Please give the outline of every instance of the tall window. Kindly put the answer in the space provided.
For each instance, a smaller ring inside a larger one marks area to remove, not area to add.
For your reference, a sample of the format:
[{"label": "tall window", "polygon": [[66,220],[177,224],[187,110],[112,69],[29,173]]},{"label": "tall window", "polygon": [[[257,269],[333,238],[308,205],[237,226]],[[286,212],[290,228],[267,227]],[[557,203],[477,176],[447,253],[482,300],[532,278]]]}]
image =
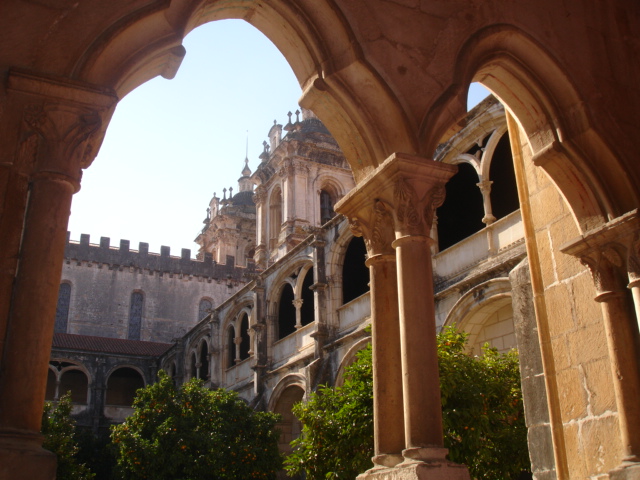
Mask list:
[{"label": "tall window", "polygon": [[230,325],[227,330],[227,368],[232,368],[235,364],[235,332],[234,327]]},{"label": "tall window", "polygon": [[143,295],[139,292],[133,292],[131,296],[130,311],[129,319],[128,338],[130,340],[140,340],[141,332],[141,328],[143,305]]},{"label": "tall window", "polygon": [[58,301],[56,311],[54,330],[55,333],[66,333],[68,321],[70,302],[71,285],[68,283],[61,283],[59,290]]},{"label": "tall window", "polygon": [[325,190],[321,190],[320,195],[320,212],[321,224],[324,224],[333,218],[335,214],[333,207],[334,206],[334,202],[330,194]]},{"label": "tall window", "polygon": [[302,287],[301,298],[303,301],[301,308],[301,325],[306,325],[311,323],[315,320],[314,309],[315,298],[314,297],[314,292],[310,288],[313,284],[313,267],[306,272]]},{"label": "tall window", "polygon": [[367,251],[364,241],[362,237],[353,237],[347,248],[345,255],[342,272],[343,278],[342,286],[343,292],[343,303],[349,302],[369,291],[369,269],[365,264]]},{"label": "tall window", "polygon": [[209,313],[212,308],[212,303],[210,300],[206,299],[202,299],[199,304],[198,316],[197,321],[201,320]]},{"label": "tall window", "polygon": [[269,248],[272,249],[276,248],[280,231],[282,224],[282,195],[280,190],[278,187],[271,195],[269,211]]},{"label": "tall window", "polygon": [[201,345],[200,356],[200,366],[198,374],[198,378],[205,380],[209,379],[209,352],[207,343],[203,342]]},{"label": "tall window", "polygon": [[294,297],[294,293],[293,289],[289,283],[285,283],[282,290],[278,307],[278,339],[281,339],[295,332],[296,318],[296,311],[293,303]]},{"label": "tall window", "polygon": [[249,358],[250,345],[249,326],[248,317],[246,313],[244,313],[241,320],[240,325],[241,338],[240,349],[240,360],[244,360]]}]

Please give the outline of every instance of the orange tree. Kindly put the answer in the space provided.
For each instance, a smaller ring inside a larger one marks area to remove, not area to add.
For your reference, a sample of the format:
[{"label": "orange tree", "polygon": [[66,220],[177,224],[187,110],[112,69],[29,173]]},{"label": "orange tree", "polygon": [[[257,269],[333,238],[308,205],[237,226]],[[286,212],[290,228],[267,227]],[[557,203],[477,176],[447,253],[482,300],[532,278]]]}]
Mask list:
[{"label": "orange tree", "polygon": [[191,480],[254,479],[273,480],[281,466],[281,459],[277,446],[279,434],[274,428],[279,416],[272,413],[254,411],[234,392],[221,389],[213,391],[204,388],[201,381],[192,379],[177,390],[168,376],[161,370],[158,382],[138,391],[134,404],[134,412],[123,424],[112,427],[111,437],[117,451],[117,462],[122,480]]},{"label": "orange tree", "polygon": [[[517,352],[502,354],[486,346],[482,357],[467,354],[467,335],[449,327],[439,333],[437,339],[442,398],[445,445],[449,450],[449,460],[468,465],[472,478],[488,478],[496,480],[511,480],[529,469],[529,465]],[[323,387],[311,395],[308,402],[296,404],[293,411],[303,424],[302,436],[293,442],[294,451],[285,461],[285,468],[290,475],[305,473],[307,480],[350,479],[372,467],[371,458],[373,454],[373,415],[371,350],[370,346],[359,353],[356,362],[347,369],[343,387]]]}]

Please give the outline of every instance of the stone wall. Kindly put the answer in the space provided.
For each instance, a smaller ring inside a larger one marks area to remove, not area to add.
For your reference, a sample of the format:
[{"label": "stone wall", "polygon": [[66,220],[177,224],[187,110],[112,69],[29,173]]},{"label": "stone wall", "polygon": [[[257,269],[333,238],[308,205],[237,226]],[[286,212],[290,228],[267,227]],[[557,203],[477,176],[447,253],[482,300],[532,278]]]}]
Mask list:
[{"label": "stone wall", "polygon": [[226,265],[216,264],[209,255],[204,261],[191,260],[189,250],[183,249],[181,257],[172,257],[168,247],[162,247],[161,255],[149,253],[147,244],[141,243],[138,251],[129,250],[127,240],[121,241],[120,248],[110,248],[108,238],[102,237],[99,245],[89,244],[89,235],[82,235],[80,243],[67,242],[61,280],[71,285],[68,322],[66,332],[76,334],[101,336],[127,339],[132,292],[143,293],[143,304],[140,340],[159,342],[168,342],[184,333],[198,322],[200,300],[207,299],[215,307],[235,292],[246,280],[253,270],[234,266],[233,256]]}]

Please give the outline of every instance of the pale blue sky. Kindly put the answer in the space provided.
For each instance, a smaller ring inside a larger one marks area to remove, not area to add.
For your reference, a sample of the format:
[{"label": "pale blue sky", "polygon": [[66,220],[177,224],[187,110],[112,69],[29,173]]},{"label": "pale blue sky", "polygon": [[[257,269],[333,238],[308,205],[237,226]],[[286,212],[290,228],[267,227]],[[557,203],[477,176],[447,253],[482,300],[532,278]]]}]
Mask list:
[{"label": "pale blue sky", "polygon": [[[189,34],[183,42],[187,53],[174,80],[155,78],[133,91],[119,103],[100,151],[92,166],[84,172],[81,191],[74,196],[69,227],[72,240],[78,240],[81,233],[91,234],[91,243],[98,243],[101,236],[111,236],[111,246],[118,246],[121,238],[130,240],[132,249],[138,249],[138,242],[148,242],[152,252],[159,252],[161,244],[171,246],[171,255],[180,255],[180,248],[191,248],[194,257],[198,247],[193,241],[201,228],[209,201],[214,192],[222,197],[222,189],[232,186],[237,192],[237,181],[243,168],[248,135],[249,166],[253,170],[258,165],[263,142],[274,120],[285,125],[288,111],[295,111],[301,90],[287,62],[274,45],[252,26],[240,20],[226,20],[203,25]],[[470,93],[476,103],[488,93],[482,90]]]}]

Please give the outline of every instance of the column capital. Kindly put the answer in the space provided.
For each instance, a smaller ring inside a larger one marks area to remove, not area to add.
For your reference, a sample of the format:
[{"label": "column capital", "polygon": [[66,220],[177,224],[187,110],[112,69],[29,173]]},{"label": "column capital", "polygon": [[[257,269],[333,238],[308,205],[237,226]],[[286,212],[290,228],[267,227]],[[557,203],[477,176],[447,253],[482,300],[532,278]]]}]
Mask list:
[{"label": "column capital", "polygon": [[596,301],[603,301],[608,296],[615,293],[619,294],[624,291],[627,283],[627,277],[630,277],[632,281],[640,275],[640,262],[638,258],[640,249],[640,217],[636,208],[634,210],[618,217],[597,228],[584,233],[579,237],[567,243],[559,248],[562,252],[578,258],[591,272],[597,291]]},{"label": "column capital", "polygon": [[303,299],[294,299],[292,302],[293,306],[298,310],[302,307],[303,303]]},{"label": "column capital", "polygon": [[266,201],[267,193],[266,188],[262,185],[258,185],[254,191],[254,195],[253,199],[256,206],[265,202]]},{"label": "column capital", "polygon": [[[335,210],[348,218],[355,235],[364,235],[370,255],[391,253],[386,246],[395,238],[417,235],[428,236],[433,222],[435,210],[444,202],[445,194],[444,185],[457,170],[456,166],[402,153],[394,153],[377,168],[363,179],[355,188],[336,204]],[[391,228],[391,233],[384,230]]]},{"label": "column capital", "polygon": [[95,157],[104,136],[105,131],[118,99],[111,90],[62,78],[39,76],[21,70],[13,70],[9,72],[7,83],[7,109],[13,112],[5,117],[21,118],[20,124],[0,126],[9,131],[13,130],[18,145],[14,159],[0,159],[15,165],[17,169],[32,178],[45,177],[58,177],[73,184],[78,188],[82,169],[88,167]]}]

